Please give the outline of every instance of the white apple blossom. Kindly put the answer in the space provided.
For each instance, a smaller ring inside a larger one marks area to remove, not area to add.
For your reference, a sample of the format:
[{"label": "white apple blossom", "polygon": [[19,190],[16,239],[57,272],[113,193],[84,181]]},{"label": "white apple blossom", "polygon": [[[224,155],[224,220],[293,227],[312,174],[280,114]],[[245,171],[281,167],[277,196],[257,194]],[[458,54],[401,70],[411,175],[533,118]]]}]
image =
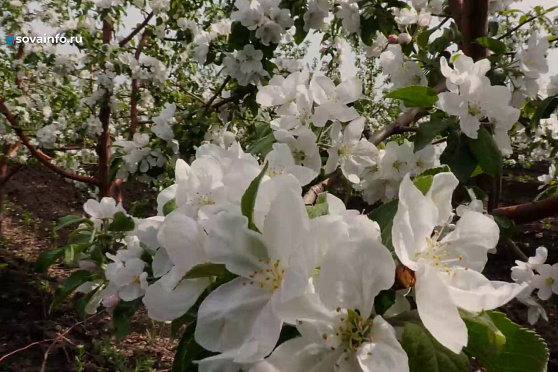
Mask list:
[{"label": "white apple blossom", "polygon": [[401,145],[393,141],[389,141],[386,145],[384,149],[379,150],[378,156],[375,164],[364,171],[361,181],[358,185],[355,185],[355,189],[363,191],[363,198],[368,204],[373,204],[379,200],[386,202],[396,197],[398,193],[400,183],[408,172],[412,177],[427,169],[439,166],[439,155],[437,155],[435,147],[431,145],[427,146],[420,151],[414,152],[414,144],[406,141]]},{"label": "white apple blossom", "polygon": [[398,209],[393,223],[392,238],[394,249],[401,263],[416,273],[415,296],[419,314],[424,325],[439,342],[458,354],[467,343],[467,328],[459,315],[458,308],[471,311],[491,310],[508,302],[527,286],[489,280],[481,273],[487,261],[487,251],[497,244],[499,237],[499,229],[494,221],[480,213],[471,211],[464,214],[456,224],[453,231],[448,231],[452,216],[451,197],[458,182],[453,173],[440,173],[434,176],[432,185],[426,196],[416,188],[407,175],[400,186]]},{"label": "white apple blossom", "polygon": [[147,277],[145,270],[146,263],[139,258],[131,258],[125,261],[113,256],[114,262],[107,265],[105,275],[110,284],[103,290],[102,298],[105,299],[116,295],[124,301],[131,301],[144,295],[148,286]]},{"label": "white apple blossom", "polygon": [[344,0],[339,3],[340,7],[336,14],[337,17],[342,20],[342,26],[349,34],[354,33],[360,33],[360,16],[358,3],[350,0]]},{"label": "white apple blossom", "polygon": [[370,47],[365,47],[365,52],[367,57],[379,57],[388,44],[388,40],[384,34],[377,30],[375,39],[373,43]]},{"label": "white apple blossom", "polygon": [[359,99],[362,94],[362,84],[360,80],[355,77],[342,82],[337,86],[328,78],[324,76],[314,76],[310,82],[310,89],[314,102],[319,106],[315,108],[314,114],[312,118],[312,123],[318,127],[323,127],[328,120],[337,120],[342,122],[346,122],[357,118],[358,114],[354,108],[346,105]]},{"label": "white apple blossom", "polygon": [[324,20],[328,17],[330,8],[329,0],[308,0],[308,8],[307,12],[303,15],[304,23],[304,30],[308,31],[312,29],[319,30],[322,26],[324,24]]},{"label": "white apple blossom", "polygon": [[325,167],[326,173],[332,173],[339,165],[344,176],[351,182],[356,183],[360,182],[360,176],[365,169],[375,164],[378,151],[374,145],[362,137],[365,124],[365,118],[361,117],[349,123],[343,131],[342,126],[339,122],[335,122],[332,126],[330,134],[332,145],[328,150],[329,157]]},{"label": "white apple blossom", "polygon": [[558,95],[558,75],[553,75],[555,76],[551,76],[549,81],[546,87],[546,92],[548,96]]},{"label": "white apple blossom", "polygon": [[490,68],[490,63],[487,59],[475,62],[467,56],[459,55],[454,63],[454,69],[449,67],[444,57],[441,61],[442,74],[447,78],[446,82],[449,92],[443,92],[438,95],[439,99],[437,103],[438,107],[449,114],[458,116],[461,130],[470,138],[477,138],[481,118],[488,117],[495,125],[495,139],[504,156],[511,154],[511,145],[507,133],[518,119],[520,111],[510,106],[511,95],[507,88],[502,86],[492,86],[485,74]]},{"label": "white apple blossom", "polygon": [[553,293],[558,295],[558,264],[551,265],[547,264],[542,264],[537,266],[536,271],[537,269],[538,274],[533,277],[531,285],[538,290],[537,295],[542,300],[547,300],[551,297]]},{"label": "white apple blossom", "polygon": [[548,63],[546,56],[549,45],[548,41],[546,37],[539,37],[538,33],[533,33],[530,37],[528,41],[527,47],[517,53],[517,58],[520,63],[520,68],[526,77],[536,79],[542,74],[548,73]]},{"label": "white apple blossom", "polygon": [[[225,264],[227,269],[239,277],[219,287],[210,294],[200,306],[195,335],[197,342],[207,350],[224,353],[234,351],[234,361],[238,363],[249,363],[258,361],[270,353],[276,345],[282,325],[282,321],[275,308],[304,294],[308,286],[308,281],[315,267],[316,242],[312,233],[307,213],[297,188],[286,187],[281,189],[271,204],[261,227],[262,234],[249,229],[246,217],[233,213],[223,213],[216,217],[214,226],[209,233],[206,250],[212,262]],[[285,176],[291,180],[293,176]]]},{"label": "white apple blossom", "polygon": [[292,323],[296,323],[301,337],[292,339],[279,346],[266,360],[253,366],[250,372],[268,372],[289,371],[296,372],[333,370],[342,372],[365,371],[391,371],[404,372],[409,370],[407,355],[397,340],[395,330],[380,316],[373,314],[374,297],[383,289],[390,288],[394,281],[395,264],[388,250],[378,242],[365,238],[343,243],[344,249],[331,249],[324,258],[316,282],[316,290],[283,307],[279,312]]},{"label": "white apple blossom", "polygon": [[539,186],[539,189],[541,189],[552,182],[552,181],[557,179],[558,175],[555,164],[551,164],[548,171],[548,174],[544,174],[540,176],[537,177],[537,180],[543,184]]},{"label": "white apple blossom", "polygon": [[273,133],[278,142],[285,143],[290,147],[295,163],[311,169],[318,174],[320,171],[322,163],[318,147],[316,143],[317,139],[316,135],[310,129],[303,127],[296,132],[296,137],[290,132],[283,130],[278,130]]},{"label": "white apple blossom", "polygon": [[392,44],[387,46],[386,50],[380,54],[380,64],[384,73],[385,74],[389,75],[392,82],[394,84],[393,89],[401,88],[411,85],[426,85],[427,83],[424,73],[420,67],[416,62],[407,59],[403,53],[399,44]]},{"label": "white apple blossom", "polygon": [[85,212],[89,215],[91,220],[98,229],[104,223],[110,223],[116,213],[121,212],[126,213],[121,203],[117,203],[113,198],[107,197],[103,197],[100,202],[93,199],[89,199],[83,206]]},{"label": "white apple blossom", "polygon": [[[273,146],[273,150],[266,155],[265,160],[269,165],[267,171],[267,175],[271,177],[275,177],[287,174],[293,175],[299,182],[301,186],[307,185],[309,183],[318,175],[318,172],[306,166],[298,165],[288,144],[284,143],[275,143]],[[299,156],[299,163],[301,163],[300,159],[300,155],[295,152],[294,155]]]},{"label": "white apple blossom", "polygon": [[151,127],[151,131],[158,137],[164,140],[168,141],[174,139],[174,134],[171,126],[175,123],[175,118],[176,104],[166,103],[164,108],[158,116],[153,118],[154,125]]}]

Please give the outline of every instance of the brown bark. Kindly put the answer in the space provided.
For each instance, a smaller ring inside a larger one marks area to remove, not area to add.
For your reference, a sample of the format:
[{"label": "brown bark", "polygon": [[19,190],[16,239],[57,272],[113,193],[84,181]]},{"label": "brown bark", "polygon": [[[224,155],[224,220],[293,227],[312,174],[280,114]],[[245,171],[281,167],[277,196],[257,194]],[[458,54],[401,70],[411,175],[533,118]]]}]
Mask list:
[{"label": "brown bark", "polygon": [[0,97],[0,111],[6,118],[8,122],[23,143],[34,157],[50,169],[64,177],[89,184],[100,185],[100,181],[94,178],[78,175],[67,171],[57,166],[51,162],[48,156],[37,149],[31,144],[29,139],[23,130],[18,127],[16,119],[6,106],[2,97]]},{"label": "brown bark", "polygon": [[493,210],[492,214],[503,216],[518,223],[525,223],[540,220],[548,217],[557,216],[558,214],[558,195],[555,195],[546,199],[518,205],[498,208]]},{"label": "brown bark", "polygon": [[[137,130],[138,124],[138,117],[137,106],[139,98],[139,82],[137,78],[132,79],[131,87],[130,110],[131,119],[130,130],[130,139],[132,139]],[[145,31],[142,35],[134,56],[138,62],[143,48],[146,42],[148,31]]]},{"label": "brown bark", "polygon": [[488,30],[488,14],[489,0],[463,0],[462,9],[462,14],[460,18],[460,28],[463,39],[462,48],[465,54],[476,60],[484,58],[488,55],[488,50],[484,47],[476,42],[477,38],[487,36]]},{"label": "brown bark", "polygon": [[[110,100],[111,92],[106,89],[103,99],[99,115],[99,119],[102,124],[102,130],[97,147],[97,153],[99,158],[98,173],[98,177],[100,181],[99,189],[101,197],[109,196],[110,192],[109,168],[110,166],[110,147],[111,143],[110,134],[110,114],[111,116]],[[112,37],[112,25],[107,20],[103,20],[103,44],[109,44]]]}]

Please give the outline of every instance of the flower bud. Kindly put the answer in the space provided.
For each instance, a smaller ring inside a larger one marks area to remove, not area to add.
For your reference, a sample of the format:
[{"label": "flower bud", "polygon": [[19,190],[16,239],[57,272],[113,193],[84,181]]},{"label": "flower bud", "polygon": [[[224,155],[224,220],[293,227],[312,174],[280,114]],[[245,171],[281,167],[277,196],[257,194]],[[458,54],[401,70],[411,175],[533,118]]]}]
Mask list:
[{"label": "flower bud", "polygon": [[398,36],[394,34],[392,34],[388,36],[388,42],[392,44],[394,44],[398,42]]},{"label": "flower bud", "polygon": [[412,37],[407,33],[401,33],[400,35],[399,33],[398,42],[400,44],[407,44],[411,43],[412,39]]}]

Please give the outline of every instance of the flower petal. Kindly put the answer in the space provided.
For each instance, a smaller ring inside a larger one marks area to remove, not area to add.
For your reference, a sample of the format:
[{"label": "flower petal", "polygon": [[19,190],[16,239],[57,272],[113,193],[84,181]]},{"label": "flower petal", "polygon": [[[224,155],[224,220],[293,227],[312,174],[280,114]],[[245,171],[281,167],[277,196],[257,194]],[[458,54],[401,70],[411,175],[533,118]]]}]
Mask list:
[{"label": "flower petal", "polygon": [[382,290],[390,288],[393,284],[395,275],[395,264],[389,251],[377,241],[370,239],[347,244],[341,249],[332,249],[326,255],[322,263],[316,288],[319,295],[325,305],[332,309],[339,307],[349,309],[359,310],[362,315],[366,317],[371,314],[375,296]]},{"label": "flower petal", "polygon": [[443,345],[455,353],[459,353],[463,347],[467,345],[468,335],[466,326],[459,314],[456,306],[451,296],[448,286],[442,281],[436,268],[424,263],[419,265],[416,275],[416,301],[419,315],[424,325],[437,340]]},{"label": "flower petal", "polygon": [[523,290],[529,285],[525,283],[521,285],[517,284],[498,281],[489,281],[482,273],[472,270],[456,269],[449,282],[449,290],[454,303],[459,307],[466,310],[478,312],[485,310],[492,310],[505,304],[517,296]]}]

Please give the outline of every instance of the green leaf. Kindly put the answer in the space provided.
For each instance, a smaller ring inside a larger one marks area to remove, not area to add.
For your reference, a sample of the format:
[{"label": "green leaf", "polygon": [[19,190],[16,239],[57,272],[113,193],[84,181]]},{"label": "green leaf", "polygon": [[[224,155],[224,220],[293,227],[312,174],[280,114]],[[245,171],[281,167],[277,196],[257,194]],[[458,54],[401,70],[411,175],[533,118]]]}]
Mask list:
[{"label": "green leaf", "polygon": [[130,320],[137,310],[141,309],[142,303],[142,299],[141,298],[128,302],[120,301],[114,310],[113,315],[113,325],[115,337],[119,341],[126,337],[130,332]]},{"label": "green leaf", "polygon": [[441,163],[448,165],[452,171],[461,183],[467,182],[478,164],[467,143],[469,139],[464,135],[459,136],[456,132],[452,132],[448,138],[448,143],[446,148],[440,158]]},{"label": "green leaf", "polygon": [[414,178],[413,182],[416,188],[417,187],[425,196],[428,191],[429,191],[433,181],[433,176],[431,175],[426,175],[424,176],[418,176]]},{"label": "green leaf", "polygon": [[306,206],[306,208],[307,212],[310,219],[312,219],[320,216],[327,215],[329,212],[329,207],[327,201],[327,193],[323,193],[319,194],[317,199],[315,205],[311,206],[312,205]]},{"label": "green leaf", "polygon": [[374,308],[377,315],[383,315],[395,302],[395,291],[391,290],[383,290],[374,298]]},{"label": "green leaf", "polygon": [[241,202],[241,208],[242,214],[248,218],[248,227],[255,231],[259,231],[254,223],[254,209],[259,186],[269,167],[269,163],[266,163],[259,175],[252,181],[246,191],[242,197]]},{"label": "green leaf", "polygon": [[446,165],[441,165],[443,166],[427,169],[420,173],[415,176],[415,177],[432,176],[436,175],[437,174],[445,172],[449,172],[451,171],[449,167]]},{"label": "green leaf", "polygon": [[558,96],[550,96],[545,99],[537,104],[536,110],[532,118],[530,127],[531,131],[535,131],[540,124],[541,119],[549,118],[551,114],[555,111],[558,106]]},{"label": "green leaf", "polygon": [[166,216],[176,209],[178,208],[175,198],[172,198],[164,204],[163,208],[163,212],[164,216]]},{"label": "green leaf", "polygon": [[468,358],[464,353],[456,354],[442,345],[421,325],[409,322],[405,324],[401,342],[403,348],[407,354],[409,361],[409,366],[410,372],[470,372],[470,367]]},{"label": "green leaf", "polygon": [[261,155],[263,158],[269,152],[271,151],[273,143],[277,141],[276,140],[270,128],[270,132],[266,135],[262,137],[258,135],[258,139],[247,149],[247,152],[253,155]]},{"label": "green leaf", "polygon": [[425,49],[428,45],[429,38],[432,33],[435,32],[435,29],[429,29],[431,30],[426,30],[421,33],[417,36],[416,41],[417,45],[422,49]]},{"label": "green leaf", "polygon": [[377,208],[368,214],[368,217],[372,220],[376,221],[380,227],[381,232],[382,242],[388,249],[392,249],[391,236],[391,232],[394,218],[398,208],[398,199],[395,199]]},{"label": "green leaf", "polygon": [[195,265],[192,269],[191,269],[184,275],[184,279],[206,278],[216,276],[222,276],[225,272],[225,264],[205,263]]},{"label": "green leaf", "polygon": [[205,353],[204,349],[196,343],[194,335],[196,326],[196,322],[194,321],[187,325],[186,329],[180,341],[176,351],[172,367],[172,372],[185,372],[198,371],[197,367],[193,362],[202,358],[201,356]]},{"label": "green leaf", "polygon": [[448,118],[436,118],[426,122],[420,123],[418,126],[418,131],[415,136],[414,141],[414,151],[415,153],[421,150],[432,142],[439,134],[450,126],[455,120]]},{"label": "green leaf", "polygon": [[303,17],[298,17],[295,21],[294,23],[295,27],[294,42],[295,40],[296,44],[301,44],[305,39],[308,33],[309,32],[304,30],[304,22],[305,24]]},{"label": "green leaf", "polygon": [[171,323],[171,336],[172,338],[176,338],[178,336],[179,332],[183,325],[187,325],[195,321],[196,320],[196,316],[192,314],[189,311],[178,318],[174,319]]},{"label": "green leaf", "polygon": [[[361,17],[361,32],[360,36],[363,43],[369,46],[373,44],[374,39],[376,36],[376,31],[378,31],[378,23],[373,15],[369,15],[365,16],[364,13]],[[376,10],[373,7],[372,10]]]},{"label": "green leaf", "polygon": [[76,289],[81,285],[86,282],[92,280],[92,275],[89,271],[85,270],[79,270],[72,273],[68,279],[62,285],[57,287],[54,294],[52,304],[51,303],[50,311],[59,306],[62,301],[67,297]]},{"label": "green leaf", "polygon": [[41,273],[46,273],[48,269],[56,260],[64,255],[66,247],[58,248],[41,252],[35,263],[35,271]]},{"label": "green leaf", "polygon": [[66,226],[73,224],[90,221],[82,216],[74,215],[69,215],[59,219],[57,224],[55,228],[56,231]]},{"label": "green leaf", "polygon": [[231,26],[231,33],[228,40],[229,44],[233,49],[237,50],[241,50],[247,44],[249,44],[250,36],[250,31],[239,22],[233,22]]},{"label": "green leaf", "polygon": [[469,147],[478,163],[486,173],[494,177],[496,177],[501,174],[503,167],[503,157],[492,135],[483,127],[481,127],[478,132],[478,139],[468,139]]},{"label": "green leaf", "polygon": [[73,231],[68,237],[68,244],[72,245],[76,245],[87,244],[91,242],[92,234],[90,230],[88,229],[80,229]]},{"label": "green leaf", "polygon": [[504,11],[500,14],[503,16],[506,16],[513,13],[522,13],[524,12],[518,9],[508,9]]},{"label": "green leaf", "polygon": [[500,232],[500,238],[513,238],[517,236],[517,227],[514,221],[509,219],[502,215],[494,214],[493,217],[499,228]]},{"label": "green leaf", "polygon": [[469,343],[464,351],[477,359],[487,372],[546,372],[549,356],[549,352],[546,344],[541,337],[529,329],[523,328],[509,320],[502,312],[487,311],[475,316],[470,315],[463,317],[468,329]]},{"label": "green leaf", "polygon": [[476,39],[476,42],[481,45],[490,50],[496,54],[503,54],[507,51],[507,47],[505,43],[496,39],[488,37],[480,37]]},{"label": "green leaf", "polygon": [[120,211],[115,214],[113,218],[113,222],[109,225],[108,230],[115,232],[125,232],[134,230],[135,226],[134,220],[129,216],[127,216],[124,212]]},{"label": "green leaf", "polygon": [[74,308],[75,306],[77,312],[80,319],[85,319],[86,315],[86,308],[88,304],[95,294],[103,288],[102,286],[99,286],[88,293],[83,295],[75,300],[74,303]]},{"label": "green leaf", "polygon": [[401,88],[393,91],[387,94],[386,98],[402,99],[406,107],[429,107],[439,100],[436,92],[430,88],[425,86],[419,85],[413,85],[407,87]]}]

